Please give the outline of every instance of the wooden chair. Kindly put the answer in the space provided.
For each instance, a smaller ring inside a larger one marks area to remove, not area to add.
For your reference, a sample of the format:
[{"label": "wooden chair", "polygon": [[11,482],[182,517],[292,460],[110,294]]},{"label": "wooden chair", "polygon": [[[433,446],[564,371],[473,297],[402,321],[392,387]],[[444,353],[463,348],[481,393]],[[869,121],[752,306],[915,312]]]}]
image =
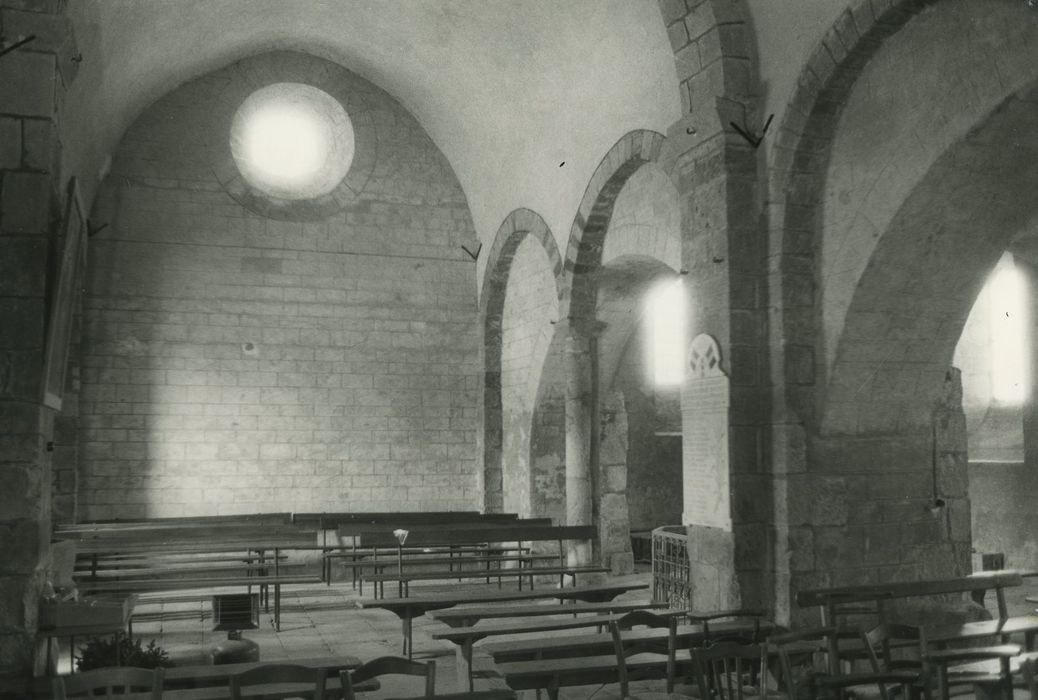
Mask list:
[{"label": "wooden chair", "polygon": [[[931,652],[925,658],[935,668],[936,690],[939,700],[949,700],[951,686],[985,686],[990,689],[997,688],[999,695],[1004,698],[1013,698],[1011,667],[1011,659],[1021,653],[1020,646],[1013,644],[1005,644],[995,646],[954,649]],[[970,664],[978,662],[988,662],[997,661],[998,671],[986,668],[978,670],[967,667],[965,671],[957,671],[949,666],[953,664]]]},{"label": "wooden chair", "polygon": [[400,657],[384,656],[368,661],[352,671],[344,670],[340,672],[344,700],[356,700],[354,685],[384,675],[411,675],[425,678],[425,684],[424,697],[432,698],[435,693],[435,661],[421,662]]},{"label": "wooden chair", "polygon": [[324,697],[326,681],[326,672],[322,669],[316,669],[302,665],[286,663],[273,663],[261,665],[234,675],[230,676],[230,697],[234,700],[241,700],[243,687],[265,684],[282,683],[296,683],[312,685],[313,697],[318,698]]},{"label": "wooden chair", "polygon": [[904,698],[929,698],[930,680],[929,668],[926,658],[926,638],[921,628],[907,625],[882,624],[861,635],[861,643],[867,655],[871,671],[840,673],[817,677],[815,681],[816,687],[824,694],[840,696],[849,692],[859,698],[878,698],[889,700],[897,689]]},{"label": "wooden chair", "polygon": [[[621,698],[631,698],[630,681],[648,678],[659,678],[661,674],[665,674],[667,695],[673,692],[676,672],[676,640],[677,618],[673,616],[664,617],[644,610],[635,610],[609,623],[616,659]],[[667,643],[662,644],[658,641],[630,639],[625,641],[620,633],[641,626],[656,629],[668,629]],[[627,658],[643,654],[658,654],[666,666],[643,671],[634,671],[628,667]],[[646,693],[638,693],[635,697],[647,697]],[[678,698],[686,696],[677,695]]]},{"label": "wooden chair", "polygon": [[111,667],[92,670],[66,676],[55,677],[52,681],[52,689],[55,700],[66,700],[70,698],[81,697],[100,698],[98,691],[104,691],[104,699],[117,699],[121,694],[135,691],[146,692],[150,690],[152,700],[160,700],[163,690],[165,669],[159,668],[152,670],[133,667]]},{"label": "wooden chair", "polygon": [[[690,623],[703,625],[703,647],[720,642],[736,642],[742,644],[760,644],[763,640],[761,625],[768,613],[762,609],[747,608],[718,611],[703,613],[690,613],[686,615]],[[752,623],[753,627],[752,632],[734,632],[718,628],[711,629],[711,623],[718,620],[747,621]]]},{"label": "wooden chair", "polygon": [[819,696],[817,679],[838,674],[840,669],[840,659],[837,644],[843,634],[835,627],[817,627],[773,635],[768,638],[765,645],[765,656],[776,680],[775,697],[792,699],[808,697],[815,698]]},{"label": "wooden chair", "polygon": [[769,697],[765,682],[766,675],[766,665],[765,648],[759,644],[741,644],[736,642],[727,641],[716,643],[708,647],[692,648],[698,691],[697,696],[703,700],[747,700]]}]

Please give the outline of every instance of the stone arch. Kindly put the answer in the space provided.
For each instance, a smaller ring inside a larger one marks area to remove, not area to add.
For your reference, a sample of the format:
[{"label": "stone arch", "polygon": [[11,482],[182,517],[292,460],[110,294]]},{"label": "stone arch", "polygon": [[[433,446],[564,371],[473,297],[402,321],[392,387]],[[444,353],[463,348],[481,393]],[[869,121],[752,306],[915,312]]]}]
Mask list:
[{"label": "stone arch", "polygon": [[755,69],[756,53],[748,20],[748,13],[744,0],[692,0],[687,3],[682,0],[659,0],[660,9],[675,57],[683,113],[687,114],[714,96],[745,103],[752,96],[756,83]]},{"label": "stone arch", "polygon": [[[1035,146],[1012,136],[1034,132],[1036,31],[1024,7],[1006,1],[978,7],[960,0],[869,3],[861,0],[844,12],[809,59],[771,147],[769,222],[774,259],[768,293],[776,301],[770,328],[777,418],[786,424],[774,448],[776,501],[784,509],[778,536],[789,589],[965,574],[970,570],[970,505],[966,488],[964,425],[957,372],[949,368],[955,344],[984,275],[1016,234],[1033,226],[1036,213],[1025,193],[1035,188]],[[910,92],[921,109],[890,109],[899,89]],[[912,71],[913,80],[898,82],[909,55],[926,56]],[[982,49],[996,35],[998,60],[981,50],[962,52],[962,40]],[[947,62],[948,55],[961,55],[970,75]],[[968,81],[968,91],[949,90],[949,80]],[[929,119],[932,109],[949,115],[949,119]],[[848,157],[869,151],[873,160]]]},{"label": "stone arch", "polygon": [[771,343],[778,356],[775,363],[782,375],[776,385],[783,387],[785,403],[776,400],[778,406],[792,411],[794,416],[809,423],[815,418],[814,391],[816,380],[815,237],[820,225],[820,202],[825,180],[825,172],[837,125],[848,96],[867,63],[884,44],[884,40],[896,33],[925,8],[939,0],[900,0],[878,3],[867,0],[856,0],[826,33],[801,72],[796,89],[777,130],[771,149],[769,217],[772,229],[770,236],[777,254],[779,273],[771,285],[771,296],[778,301],[771,332],[778,342]]},{"label": "stone arch", "polygon": [[646,130],[628,132],[613,146],[600,163],[588,184],[571,228],[563,269],[564,271],[560,310],[560,318],[593,319],[595,300],[595,287],[592,273],[600,266],[605,238],[616,199],[628,179],[642,166],[659,158],[664,139],[660,133]]},{"label": "stone arch", "polygon": [[502,323],[507,288],[513,259],[521,243],[530,235],[540,243],[551,265],[551,272],[556,281],[556,298],[561,294],[559,286],[563,265],[554,237],[541,216],[532,210],[521,208],[511,212],[501,224],[489,251],[480,297],[480,317],[483,336],[481,345],[483,353],[483,423],[481,452],[483,460],[481,473],[484,507],[487,512],[500,512],[504,506],[502,463],[503,433],[503,402],[501,381],[502,365]]}]

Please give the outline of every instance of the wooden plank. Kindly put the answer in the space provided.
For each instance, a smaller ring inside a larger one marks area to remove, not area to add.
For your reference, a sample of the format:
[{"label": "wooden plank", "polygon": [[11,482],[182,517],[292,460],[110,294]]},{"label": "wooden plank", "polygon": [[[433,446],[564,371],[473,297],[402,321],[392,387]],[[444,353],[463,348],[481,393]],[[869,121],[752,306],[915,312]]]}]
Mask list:
[{"label": "wooden plank", "polygon": [[449,522],[440,523],[432,522],[390,522],[374,524],[364,523],[348,523],[338,526],[337,533],[339,537],[360,537],[364,545],[364,539],[388,534],[392,536],[392,545],[397,545],[398,541],[393,531],[397,529],[409,530],[408,543],[413,535],[430,532],[439,533],[458,531],[478,531],[490,529],[496,531],[502,529],[526,527],[554,527],[551,518],[529,518],[525,519],[506,519],[502,520]]},{"label": "wooden plank", "polygon": [[[503,526],[498,528],[451,530],[437,532],[413,531],[409,533],[404,545],[415,546],[430,546],[490,542],[520,542],[574,540],[588,540],[597,536],[597,528],[593,526],[547,526],[513,527]],[[387,533],[373,533],[361,536],[359,544],[365,546],[394,547],[399,543],[391,531]]]},{"label": "wooden plank", "polygon": [[195,579],[188,578],[180,579],[134,580],[110,581],[84,581],[76,584],[80,591],[85,593],[106,592],[160,591],[173,590],[223,588],[232,587],[322,583],[321,578],[316,576],[240,576],[236,577],[215,578],[215,577]]},{"label": "wooden plank", "polygon": [[609,601],[601,603],[581,603],[562,606],[547,604],[521,605],[504,605],[461,607],[430,611],[429,616],[453,627],[460,627],[474,625],[481,619],[530,617],[569,614],[602,613],[623,613],[635,610],[651,610],[666,609],[669,605],[662,601],[640,602],[620,602]]},{"label": "wooden plank", "polygon": [[393,573],[363,576],[363,580],[371,582],[431,580],[469,578],[522,577],[540,575],[552,576],[585,573],[605,573],[610,571],[610,567],[584,566],[573,567],[539,567],[473,570],[468,571],[448,570],[443,570],[431,572]]},{"label": "wooden plank", "polygon": [[[165,689],[227,685],[231,676],[272,662],[264,661],[262,662],[246,662],[217,665],[196,665],[178,666],[166,669],[164,685]],[[361,663],[359,658],[352,656],[338,656],[334,657],[307,658],[297,659],[284,662],[325,670],[330,676],[340,671],[358,667]]]},{"label": "wooden plank", "polygon": [[146,541],[150,542],[191,541],[214,539],[223,541],[236,539],[263,538],[267,539],[290,538],[298,538],[311,535],[316,543],[316,530],[306,530],[293,525],[233,524],[191,526],[180,525],[167,527],[159,526],[145,526],[60,533],[62,539],[81,541],[103,540],[133,542]]},{"label": "wooden plank", "polygon": [[987,589],[1022,585],[1021,572],[1007,571],[984,572],[961,578],[900,582],[799,591],[796,595],[796,602],[802,607],[817,605],[837,604],[896,598],[936,595],[988,590]]},{"label": "wooden plank", "polygon": [[115,530],[127,528],[134,529],[152,527],[201,526],[238,523],[243,524],[291,524],[292,515],[289,511],[279,513],[263,513],[228,515],[186,516],[125,520],[119,519],[94,521],[72,524],[59,525],[54,528],[55,533],[72,532],[80,532],[94,530]]},{"label": "wooden plank", "polygon": [[269,537],[264,534],[253,533],[251,537],[231,539],[214,537],[189,541],[117,541],[101,539],[93,540],[81,540],[76,543],[76,554],[132,554],[163,553],[198,554],[244,552],[250,551],[303,548],[313,545],[316,539],[316,533],[304,533],[281,538]]},{"label": "wooden plank", "polygon": [[[498,664],[526,659],[541,659],[589,656],[604,653],[612,649],[613,641],[609,633],[590,633],[529,640],[494,642],[481,646]],[[677,626],[677,644],[680,649],[703,643],[706,634],[702,624],[685,624]],[[669,633],[666,629],[642,629],[623,631],[624,640],[639,641],[665,642]],[[723,622],[710,625],[710,635],[752,634],[754,630],[753,624],[744,622]],[[761,631],[765,634],[776,628],[772,622],[762,621]]]}]

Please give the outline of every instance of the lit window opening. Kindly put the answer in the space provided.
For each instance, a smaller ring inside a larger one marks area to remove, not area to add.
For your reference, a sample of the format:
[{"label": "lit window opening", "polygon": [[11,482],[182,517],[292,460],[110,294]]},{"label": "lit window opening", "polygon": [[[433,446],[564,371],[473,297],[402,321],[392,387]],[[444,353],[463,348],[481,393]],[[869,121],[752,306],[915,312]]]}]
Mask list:
[{"label": "lit window opening", "polygon": [[684,289],[680,279],[661,283],[648,296],[648,308],[650,359],[654,384],[660,386],[672,386],[680,384],[684,376],[686,308]]},{"label": "lit window opening", "polygon": [[242,175],[248,183],[267,195],[292,200],[314,198],[330,193],[346,175],[353,160],[355,145],[352,123],[341,104],[332,96],[314,87],[298,83],[275,83],[254,92],[243,102],[233,119],[230,142],[232,155]]},{"label": "lit window opening", "polygon": [[992,395],[995,400],[1011,404],[1021,404],[1028,395],[1030,380],[1029,375],[1027,287],[1023,274],[1016,268],[1011,255],[1007,254],[999,264],[988,284],[992,327]]}]

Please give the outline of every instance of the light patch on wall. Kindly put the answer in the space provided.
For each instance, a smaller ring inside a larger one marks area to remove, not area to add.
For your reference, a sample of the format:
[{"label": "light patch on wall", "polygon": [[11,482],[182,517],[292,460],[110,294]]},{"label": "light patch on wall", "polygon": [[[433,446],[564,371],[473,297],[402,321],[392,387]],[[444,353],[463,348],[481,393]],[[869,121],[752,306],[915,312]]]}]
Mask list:
[{"label": "light patch on wall", "polygon": [[992,386],[994,399],[1005,403],[1020,404],[1029,393],[1028,322],[1028,311],[1026,301],[1028,291],[1023,274],[1015,266],[1012,255],[1007,253],[1000,261],[988,283],[990,293],[992,332]]},{"label": "light patch on wall", "polygon": [[684,289],[680,279],[664,281],[653,288],[647,298],[648,308],[647,318],[649,326],[650,352],[649,362],[654,383],[660,386],[672,386],[680,384],[684,376],[684,360],[686,341],[686,309]]},{"label": "light patch on wall", "polygon": [[354,131],[348,115],[340,103],[330,95],[314,87],[298,83],[275,83],[255,91],[243,103],[233,118],[230,137],[232,154],[245,180],[265,194],[291,200],[317,197],[331,192],[344,178],[352,163],[355,149]]}]

